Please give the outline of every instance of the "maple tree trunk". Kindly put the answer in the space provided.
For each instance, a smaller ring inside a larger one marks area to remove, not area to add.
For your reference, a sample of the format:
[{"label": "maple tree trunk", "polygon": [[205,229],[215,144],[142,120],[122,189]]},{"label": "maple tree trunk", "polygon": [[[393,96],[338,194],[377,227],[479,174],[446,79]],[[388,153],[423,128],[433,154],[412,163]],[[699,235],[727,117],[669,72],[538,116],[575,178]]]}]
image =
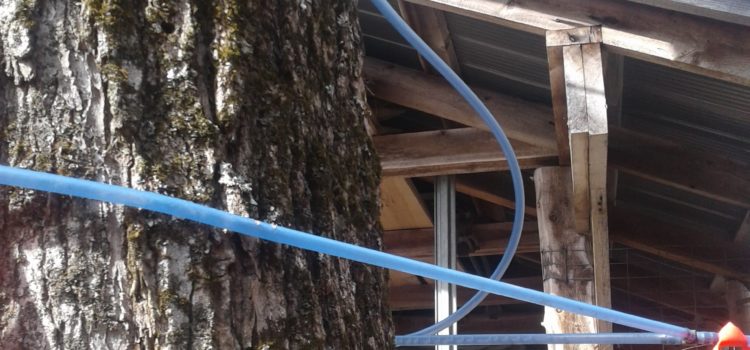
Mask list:
[{"label": "maple tree trunk", "polygon": [[[305,230],[365,246],[381,249],[378,215],[379,164],[362,122],[369,112],[363,87],[359,28],[354,2],[338,0],[297,1],[107,0],[1,0],[0,11],[0,163],[88,179],[171,195],[243,215]],[[392,323],[386,301],[386,273],[381,269],[232,234],[154,213],[51,194],[4,187],[0,189],[0,335],[1,349],[323,349],[382,349],[392,347]]]}]

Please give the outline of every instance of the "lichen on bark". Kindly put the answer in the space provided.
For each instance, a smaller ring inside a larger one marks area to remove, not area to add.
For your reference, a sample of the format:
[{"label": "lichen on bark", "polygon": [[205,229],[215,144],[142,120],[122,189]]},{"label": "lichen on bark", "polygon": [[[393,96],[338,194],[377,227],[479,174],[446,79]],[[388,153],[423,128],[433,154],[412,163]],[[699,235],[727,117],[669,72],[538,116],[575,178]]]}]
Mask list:
[{"label": "lichen on bark", "polygon": [[[382,248],[377,224],[379,165],[362,123],[368,111],[361,74],[360,40],[354,3],[335,0],[281,2],[272,0],[239,1],[51,0],[10,0],[0,3],[0,163],[74,176],[169,194],[240,214],[291,226],[365,246]],[[392,347],[392,326],[385,300],[386,272],[367,266],[223,232],[157,214],[105,204],[16,189],[1,188],[0,203],[0,348],[71,349],[195,348],[200,349],[379,349]]]}]

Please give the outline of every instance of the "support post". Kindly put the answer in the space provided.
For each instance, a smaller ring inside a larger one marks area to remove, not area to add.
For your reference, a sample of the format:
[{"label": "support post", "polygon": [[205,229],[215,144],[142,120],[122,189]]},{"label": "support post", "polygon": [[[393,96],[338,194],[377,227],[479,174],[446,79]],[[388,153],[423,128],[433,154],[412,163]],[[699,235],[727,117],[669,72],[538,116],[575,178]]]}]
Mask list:
[{"label": "support post", "polygon": [[[547,167],[537,169],[534,174],[538,219],[543,281],[544,292],[589,303],[595,302],[594,285],[593,258],[591,250],[591,241],[587,236],[576,230],[574,216],[574,200],[572,190],[572,178],[570,168],[564,167]],[[543,326],[548,334],[565,333],[595,333],[597,329],[596,319],[554,309],[549,307],[545,307]],[[593,345],[574,346],[570,345],[549,345],[548,350],[587,349],[596,349]]]},{"label": "support post", "polygon": [[[546,41],[548,49],[553,102],[558,143],[563,143],[566,136],[569,144],[572,181],[571,205],[574,228],[578,233],[590,235],[592,244],[592,254],[594,287],[594,303],[600,306],[611,307],[611,293],[609,267],[609,248],[607,208],[607,151],[608,137],[607,96],[605,92],[604,73],[605,69],[601,46],[602,38],[601,28],[594,26],[546,32]],[[597,332],[611,332],[611,324],[598,321]],[[610,101],[615,99],[609,95]]]},{"label": "support post", "polygon": [[[435,180],[434,218],[435,228],[435,259],[438,266],[454,269],[456,268],[456,241],[455,218],[455,181],[453,176],[437,176]],[[456,286],[443,281],[435,281],[435,322],[443,320],[456,311]],[[457,334],[457,326],[455,324],[440,332],[439,335],[452,335]],[[435,350],[456,350],[457,346],[439,345]]]}]

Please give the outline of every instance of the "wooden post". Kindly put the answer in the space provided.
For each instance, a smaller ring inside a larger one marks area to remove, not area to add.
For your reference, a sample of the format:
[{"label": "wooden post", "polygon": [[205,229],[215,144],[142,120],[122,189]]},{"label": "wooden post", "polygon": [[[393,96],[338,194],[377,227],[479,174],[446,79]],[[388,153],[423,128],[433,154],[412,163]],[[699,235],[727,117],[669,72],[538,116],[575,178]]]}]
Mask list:
[{"label": "wooden post", "polygon": [[[570,168],[564,167],[547,167],[537,169],[534,174],[536,193],[541,258],[542,262],[543,287],[545,292],[593,304],[595,300],[594,287],[593,258],[590,238],[575,229],[573,194],[572,189],[572,178]],[[595,333],[597,329],[596,320],[592,318],[578,315],[545,306],[545,311],[543,325],[548,333]],[[590,345],[579,346],[567,345],[549,345],[548,349],[595,349]]]},{"label": "wooden post", "polygon": [[[609,244],[607,218],[607,155],[608,133],[607,100],[604,78],[604,62],[601,49],[602,33],[600,27],[581,27],[564,30],[548,31],[546,35],[552,95],[558,144],[563,143],[566,137],[569,144],[572,194],[571,198],[573,209],[572,213],[574,228],[577,232],[590,234],[592,245],[592,257],[594,281],[594,303],[600,306],[611,307],[609,268]],[[611,332],[611,324],[599,320],[597,328],[599,332]]]}]

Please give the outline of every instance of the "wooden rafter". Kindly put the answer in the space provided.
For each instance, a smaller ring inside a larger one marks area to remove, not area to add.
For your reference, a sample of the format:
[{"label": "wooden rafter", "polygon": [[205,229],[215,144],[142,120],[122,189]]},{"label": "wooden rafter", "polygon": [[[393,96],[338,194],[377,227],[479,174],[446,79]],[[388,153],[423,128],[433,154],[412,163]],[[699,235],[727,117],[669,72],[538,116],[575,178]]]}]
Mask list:
[{"label": "wooden rafter", "polygon": [[411,182],[406,179],[399,177],[384,177],[381,182],[381,200],[382,206],[380,220],[384,230],[408,229],[419,228],[432,228],[432,222],[429,212],[425,207],[418,194]]},{"label": "wooden rafter", "polygon": [[[507,161],[498,150],[497,144],[491,134],[485,131],[471,128],[457,129],[377,136],[373,138],[376,150],[381,160],[382,172],[384,176],[393,176],[414,177],[455,174],[501,170],[508,170]],[[533,168],[554,163],[556,155],[554,151],[533,146],[517,141],[514,148],[519,162],[523,168]]]},{"label": "wooden rafter", "polygon": [[[421,310],[432,309],[434,305],[432,298],[434,291],[434,287],[430,284],[414,284],[391,287],[389,293],[389,305],[393,311],[410,310]],[[542,282],[541,276],[534,276],[532,277],[512,278],[504,279],[504,282],[519,286],[536,290],[541,290]],[[524,303],[515,299],[496,295],[489,295],[481,305],[488,306],[517,304]],[[464,288],[458,288],[458,296],[459,304],[465,303],[477,291]]]},{"label": "wooden rafter", "polygon": [[[742,175],[750,173],[750,165],[723,158],[718,155],[687,149],[683,146],[617,127],[609,127],[609,165],[623,172],[714,199],[750,208],[750,177]],[[477,128],[484,128],[484,124],[450,87],[443,81],[420,72],[386,63],[368,59],[365,66],[370,89],[374,96],[383,100]],[[511,138],[543,147],[557,154],[552,111],[549,107],[508,97],[504,95],[476,88],[480,97],[492,102],[489,107]]]},{"label": "wooden rafter", "polygon": [[[410,230],[393,230],[384,232],[384,247],[386,252],[415,259],[431,259],[434,253],[433,244],[433,234],[431,229],[412,229]],[[476,224],[468,227],[467,232],[473,241],[469,247],[465,248],[459,247],[459,256],[484,256],[501,254],[507,245],[510,235],[511,223],[492,223],[488,224]],[[518,253],[538,252],[539,243],[535,222],[524,224],[525,230],[518,248]]]},{"label": "wooden rafter", "polygon": [[[367,58],[364,67],[368,90],[379,99],[480,129],[487,130],[487,127],[458,93],[440,77],[432,76],[420,71],[402,67],[372,58]],[[491,92],[487,90],[474,88],[474,90],[492,112],[510,139],[523,142],[556,152],[556,144],[551,114],[548,107],[529,103],[522,100]]]},{"label": "wooden rafter", "polygon": [[565,1],[545,0],[498,1],[494,0],[408,0],[411,2],[541,35],[550,30],[558,30],[601,25],[603,43],[618,53],[660,64],[674,67],[695,73],[750,86],[750,72],[746,68],[750,63],[750,42],[746,39],[750,34],[749,27],[702,19],[690,15],[618,0],[569,0]]},{"label": "wooden rafter", "polygon": [[[407,2],[402,0],[398,0],[398,6],[403,18],[410,26],[436,53],[440,57],[458,74],[460,74],[460,67],[454,49],[444,14],[442,11],[436,9]],[[419,56],[420,63],[424,71],[429,72],[433,70],[422,56]]]}]

